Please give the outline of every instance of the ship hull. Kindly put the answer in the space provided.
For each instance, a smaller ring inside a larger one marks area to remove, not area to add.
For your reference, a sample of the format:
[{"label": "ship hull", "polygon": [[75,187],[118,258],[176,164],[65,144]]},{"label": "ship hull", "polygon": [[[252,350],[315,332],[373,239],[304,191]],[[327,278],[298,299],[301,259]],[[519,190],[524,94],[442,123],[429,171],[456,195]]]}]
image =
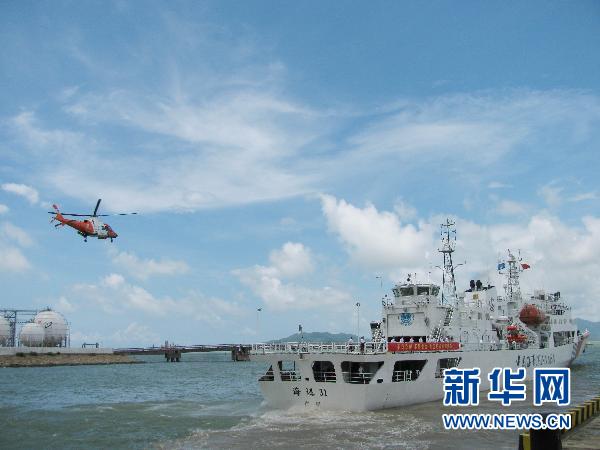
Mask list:
[{"label": "ship hull", "polygon": [[[273,381],[258,381],[268,406],[278,409],[288,409],[292,408],[334,410],[363,411],[391,408],[439,400],[443,398],[443,379],[440,374],[438,360],[448,358],[461,358],[457,368],[468,368],[479,367],[481,371],[481,379],[480,390],[489,390],[489,381],[486,375],[496,367],[526,368],[527,379],[531,379],[534,367],[568,367],[583,350],[588,336],[584,335],[571,344],[551,348],[485,351],[414,352],[408,353],[343,354],[337,353],[253,354],[251,359],[270,363],[273,370]],[[341,375],[343,362],[362,363],[383,363],[367,384],[357,384],[346,382]],[[410,381],[392,382],[395,361],[427,360],[417,378]],[[329,361],[334,365],[336,373],[336,382],[315,381],[312,368],[315,361]],[[282,381],[279,365],[279,361],[293,362],[300,378],[293,381]]]}]

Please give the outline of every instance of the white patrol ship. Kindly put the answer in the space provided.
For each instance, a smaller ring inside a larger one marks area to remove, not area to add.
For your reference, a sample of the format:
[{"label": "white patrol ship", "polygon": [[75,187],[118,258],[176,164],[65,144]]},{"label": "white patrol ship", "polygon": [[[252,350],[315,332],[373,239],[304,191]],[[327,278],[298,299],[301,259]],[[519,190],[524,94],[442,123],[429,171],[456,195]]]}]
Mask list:
[{"label": "white patrol ship", "polygon": [[498,295],[496,287],[472,280],[466,292],[457,293],[452,258],[457,237],[449,219],[442,227],[443,281],[442,287],[429,283],[416,283],[409,280],[393,287],[393,299],[384,297],[381,322],[371,322],[372,336],[370,342],[347,344],[295,342],[253,344],[250,359],[267,362],[271,365],[259,381],[264,397],[270,407],[286,409],[292,407],[360,411],[388,408],[437,400],[443,397],[443,373],[445,368],[481,368],[481,390],[490,389],[487,374],[495,367],[526,368],[527,378],[531,378],[533,367],[567,367],[583,351],[590,332],[580,332],[559,292],[550,294],[537,290],[528,300],[522,297],[519,285],[519,276],[528,265],[523,263],[509,251],[507,260],[498,264],[499,271],[507,277],[503,295]]}]

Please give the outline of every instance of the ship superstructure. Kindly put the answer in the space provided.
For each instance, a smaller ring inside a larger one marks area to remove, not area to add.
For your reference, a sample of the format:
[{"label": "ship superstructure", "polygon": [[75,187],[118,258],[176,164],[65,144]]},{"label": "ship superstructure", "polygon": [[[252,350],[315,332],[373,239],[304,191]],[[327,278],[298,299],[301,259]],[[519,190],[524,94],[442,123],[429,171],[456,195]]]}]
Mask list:
[{"label": "ship superstructure", "polygon": [[[444,369],[456,367],[466,368],[479,367],[484,374],[496,367],[525,367],[529,379],[535,366],[567,367],[584,349],[589,333],[580,333],[570,313],[570,307],[563,302],[559,291],[549,294],[538,289],[526,301],[521,294],[519,278],[523,270],[530,267],[509,251],[506,260],[498,263],[498,270],[505,278],[503,295],[499,295],[495,286],[473,279],[464,292],[459,292],[456,286],[452,256],[455,250],[456,233],[450,220],[441,225],[442,285],[419,283],[411,276],[393,287],[393,299],[386,296],[382,302],[382,319],[371,323],[372,338],[363,344],[357,342],[342,344],[297,342],[278,344],[256,344],[252,346],[251,359],[267,361],[271,366],[258,382],[269,405],[279,408],[297,407],[352,410],[372,410],[436,400],[443,396],[442,382]],[[489,380],[482,376],[481,389],[489,389]]]}]

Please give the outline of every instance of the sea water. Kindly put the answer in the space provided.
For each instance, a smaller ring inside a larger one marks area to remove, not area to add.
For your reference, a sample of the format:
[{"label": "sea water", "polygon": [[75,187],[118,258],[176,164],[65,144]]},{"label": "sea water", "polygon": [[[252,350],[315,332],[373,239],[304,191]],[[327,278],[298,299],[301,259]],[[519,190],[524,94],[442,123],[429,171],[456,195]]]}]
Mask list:
[{"label": "sea water", "polygon": [[[264,405],[257,381],[266,369],[265,364],[252,362],[231,362],[229,353],[187,353],[181,363],[166,363],[161,355],[141,357],[146,364],[97,366],[78,366],[0,369],[0,448],[70,448],[77,449],[100,448],[233,448],[238,449],[257,448],[406,448],[413,449],[436,448],[516,448],[518,431],[444,431],[441,420],[442,412],[522,413],[543,411],[532,406],[530,390],[526,402],[516,402],[509,408],[485,400],[485,393],[478,408],[444,409],[439,401],[395,409],[361,413],[324,411],[288,412],[271,410]],[[576,404],[600,393],[600,346],[590,346],[572,367],[572,403]]]}]

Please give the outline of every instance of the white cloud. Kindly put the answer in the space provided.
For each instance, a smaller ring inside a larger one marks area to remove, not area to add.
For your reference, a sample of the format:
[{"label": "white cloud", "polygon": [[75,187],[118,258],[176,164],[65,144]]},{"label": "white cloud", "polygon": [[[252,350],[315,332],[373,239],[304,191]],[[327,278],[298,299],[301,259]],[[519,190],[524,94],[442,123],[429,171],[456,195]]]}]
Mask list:
[{"label": "white cloud", "polygon": [[[450,169],[489,165],[524,145],[546,138],[549,130],[561,130],[561,139],[567,142],[587,138],[600,120],[600,101],[593,95],[576,91],[515,91],[500,93],[458,94],[419,100],[402,100],[382,110],[349,113],[349,108],[319,110],[286,95],[279,65],[266,65],[235,83],[220,74],[204,74],[211,83],[173,79],[169,85],[150,94],[134,89],[111,89],[101,92],[73,92],[66,107],[84,131],[88,125],[101,134],[96,137],[61,129],[50,129],[31,111],[20,113],[10,123],[18,142],[33,154],[32,166],[41,182],[64,193],[87,201],[98,196],[110,199],[113,210],[133,209],[146,211],[193,210],[279,199],[321,191],[331,184],[347,180],[350,172],[369,171],[374,174],[383,166],[439,163],[443,159]],[[142,139],[141,145],[127,152],[101,135],[103,128],[116,123],[127,133],[133,133]],[[342,144],[332,146],[330,136],[350,121],[359,123],[339,139]],[[489,188],[506,187],[503,183],[491,181]],[[85,142],[86,158],[78,157]]]},{"label": "white cloud", "polygon": [[500,200],[496,205],[495,209],[498,214],[509,216],[516,215],[521,215],[528,211],[527,205],[523,203],[510,200]]},{"label": "white cloud", "polygon": [[8,222],[5,222],[0,225],[0,238],[3,238],[7,241],[14,242],[23,247],[28,247],[32,245],[33,241],[27,232],[26,233],[23,229]]},{"label": "white cloud", "polygon": [[[600,295],[600,286],[597,275],[600,271],[600,262],[597,257],[600,252],[600,218],[584,216],[580,226],[564,224],[558,217],[539,212],[523,222],[482,225],[457,217],[457,250],[454,256],[455,262],[467,261],[467,265],[458,269],[457,276],[459,287],[467,285],[469,279],[473,278],[499,285],[503,284],[494,270],[498,256],[504,257],[508,248],[515,252],[520,249],[524,258],[533,267],[522,276],[523,292],[530,292],[538,288],[545,288],[552,291],[560,290],[573,307],[575,315],[600,320],[600,305],[595,301]],[[406,238],[404,229],[394,213],[376,210],[373,205],[359,208],[329,196],[323,196],[323,212],[328,221],[331,231],[337,234],[353,260],[370,268],[385,268],[395,281],[408,272],[418,272],[422,278],[431,270],[430,264],[437,265],[442,259],[429,261],[423,255],[427,252],[433,252],[438,248],[437,235],[428,231],[435,229],[446,219],[441,216],[434,216],[407,232],[413,239]],[[438,273],[433,272],[434,279]]]},{"label": "white cloud", "polygon": [[9,183],[5,183],[1,185],[2,190],[21,196],[28,200],[29,203],[34,204],[38,203],[39,199],[39,195],[37,191],[33,188],[24,184]]},{"label": "white cloud", "polygon": [[141,259],[134,254],[129,252],[120,252],[112,251],[112,260],[114,264],[126,270],[131,275],[137,278],[144,280],[150,277],[158,275],[179,275],[189,272],[189,266],[183,261],[164,259],[159,261],[152,259]]},{"label": "white cloud", "polygon": [[127,325],[126,329],[117,331],[109,337],[109,341],[118,344],[129,346],[146,346],[162,344],[161,336],[146,325],[140,324],[134,321]]},{"label": "white cloud", "polygon": [[568,201],[573,202],[578,202],[590,200],[594,200],[598,199],[598,194],[595,192],[584,192],[586,193],[582,193],[574,195],[568,199]]},{"label": "white cloud", "polygon": [[395,202],[394,207],[394,211],[398,217],[402,221],[409,221],[417,217],[417,209],[407,202],[400,198]]},{"label": "white cloud", "polygon": [[9,222],[4,222],[0,224],[0,270],[11,272],[23,272],[31,268],[31,264],[27,258],[23,253],[20,247],[29,247],[33,242],[29,235],[22,229]]},{"label": "white cloud", "polygon": [[118,274],[112,273],[103,278],[102,283],[107,286],[113,288],[115,288],[123,285],[125,281],[124,277],[122,275]]},{"label": "white cloud", "polygon": [[101,278],[97,284],[77,284],[72,287],[72,298],[76,298],[78,302],[93,303],[109,314],[122,314],[129,309],[153,316],[162,317],[166,315],[173,317],[181,316],[215,325],[222,322],[226,322],[237,316],[245,314],[245,309],[236,303],[213,297],[206,297],[193,292],[182,298],[176,299],[168,296],[158,297],[139,285],[131,284],[120,274],[113,273]]},{"label": "white cloud", "polygon": [[0,239],[0,270],[11,272],[22,272],[31,268],[31,264],[23,254],[19,248],[3,243]]},{"label": "white cloud", "polygon": [[4,214],[8,212],[9,210],[9,209],[6,205],[2,204],[0,204],[0,214]]},{"label": "white cloud", "polygon": [[69,313],[74,311],[78,308],[75,305],[70,302],[69,302],[67,298],[63,296],[62,296],[57,300],[59,301],[55,302],[54,306],[56,310],[62,313]]},{"label": "white cloud", "polygon": [[[369,125],[354,128],[358,131],[347,139],[344,152],[335,153],[337,166],[333,165],[347,177],[352,171],[364,176],[376,174],[391,167],[398,167],[397,176],[401,178],[409,170],[416,171],[426,177],[444,167],[443,176],[452,178],[459,182],[465,182],[464,172],[473,171],[474,177],[467,177],[472,181],[485,181],[485,176],[491,175],[489,167],[500,162],[518,150],[524,154],[540,145],[545,147],[549,135],[554,136],[566,145],[576,144],[590,138],[600,119],[600,99],[592,94],[576,91],[541,91],[516,90],[502,93],[492,91],[434,97],[426,99],[398,101],[386,110],[373,115]],[[489,188],[509,187],[503,183],[492,181]],[[364,119],[370,118],[367,112]]]},{"label": "white cloud", "polygon": [[338,289],[328,286],[320,288],[310,288],[282,281],[277,275],[276,271],[272,267],[257,266],[233,271],[242,283],[250,288],[264,303],[269,308],[277,311],[309,309],[347,303],[351,298],[349,294]]},{"label": "white cloud", "polygon": [[300,243],[286,242],[281,249],[273,250],[270,254],[269,259],[272,265],[282,277],[294,277],[306,274],[313,270],[312,256],[310,250]]},{"label": "white cloud", "polygon": [[490,181],[492,182],[488,183],[488,188],[491,189],[500,189],[513,187],[511,185],[504,183],[496,181]]},{"label": "white cloud", "polygon": [[329,230],[338,236],[354,262],[360,265],[374,269],[392,269],[400,266],[409,267],[416,267],[422,264],[427,255],[431,250],[432,235],[433,231],[432,227],[420,222],[416,228],[413,224],[402,225],[399,217],[391,212],[379,212],[372,204],[368,204],[363,208],[356,207],[343,200],[338,200],[330,195],[321,195],[322,209],[327,221]]},{"label": "white cloud", "polygon": [[270,255],[271,266],[256,265],[248,268],[234,270],[232,273],[237,276],[241,283],[249,287],[264,303],[269,308],[277,311],[290,310],[310,309],[320,306],[337,305],[346,302],[351,298],[349,294],[333,287],[327,286],[320,288],[310,288],[281,280],[287,277],[294,277],[311,272],[314,268],[311,257],[310,250],[301,244],[288,242],[280,249],[272,251]]},{"label": "white cloud", "polygon": [[561,194],[563,190],[563,188],[555,185],[553,182],[549,184],[545,185],[538,189],[538,195],[541,196],[547,205],[554,208],[559,206],[562,203],[563,199]]}]

